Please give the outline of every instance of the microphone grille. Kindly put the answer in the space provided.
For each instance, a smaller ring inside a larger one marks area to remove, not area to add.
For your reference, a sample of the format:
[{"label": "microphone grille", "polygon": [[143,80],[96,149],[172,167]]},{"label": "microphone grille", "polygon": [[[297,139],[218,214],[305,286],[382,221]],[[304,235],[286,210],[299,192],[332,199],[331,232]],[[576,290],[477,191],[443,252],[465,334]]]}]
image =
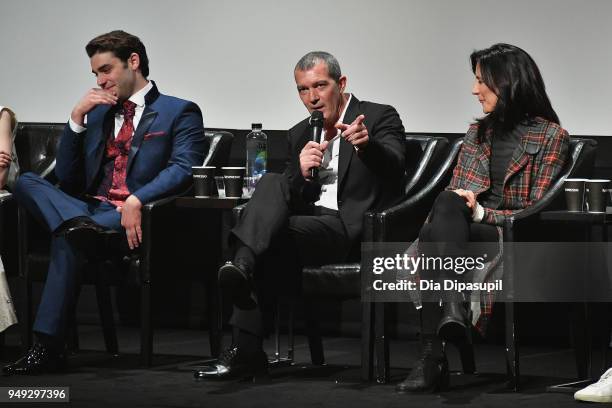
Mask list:
[{"label": "microphone grille", "polygon": [[315,110],[311,112],[310,122],[309,120],[310,125],[317,125],[321,126],[322,123],[324,119],[323,113],[321,111]]}]

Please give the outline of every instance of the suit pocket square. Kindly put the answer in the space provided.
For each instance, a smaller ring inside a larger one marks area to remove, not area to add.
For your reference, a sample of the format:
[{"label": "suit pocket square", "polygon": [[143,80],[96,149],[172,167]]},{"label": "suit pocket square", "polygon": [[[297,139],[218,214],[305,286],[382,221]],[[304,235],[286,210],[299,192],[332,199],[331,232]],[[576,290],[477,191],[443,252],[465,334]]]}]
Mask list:
[{"label": "suit pocket square", "polygon": [[160,131],[158,132],[153,132],[145,134],[143,138],[145,139],[143,140],[149,140],[153,138],[166,135],[166,132],[164,131]]}]

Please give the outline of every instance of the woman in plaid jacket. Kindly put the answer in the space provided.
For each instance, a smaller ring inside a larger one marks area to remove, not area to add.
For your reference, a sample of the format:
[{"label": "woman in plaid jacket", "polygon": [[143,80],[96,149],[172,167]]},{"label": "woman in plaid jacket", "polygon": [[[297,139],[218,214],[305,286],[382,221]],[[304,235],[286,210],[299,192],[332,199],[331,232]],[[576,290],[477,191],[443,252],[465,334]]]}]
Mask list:
[{"label": "woman in plaid jacket", "polygon": [[[569,135],[559,124],[559,120],[549,101],[539,69],[533,60],[523,49],[507,44],[495,44],[489,48],[472,53],[470,57],[475,80],[472,91],[481,104],[485,115],[470,126],[463,143],[450,185],[437,197],[427,222],[419,234],[419,251],[429,257],[466,256],[474,253],[473,242],[498,242],[505,217],[528,207],[541,198],[560,173],[568,157]],[[442,339],[460,345],[467,341],[468,312],[462,299],[448,297],[449,292],[439,291],[422,303],[422,352],[408,378],[398,385],[398,391],[438,390],[448,384],[448,363],[442,349]],[[458,274],[454,271],[421,269],[419,278],[440,282],[444,280],[471,281],[470,273]],[[483,315],[491,310],[484,308]]]}]

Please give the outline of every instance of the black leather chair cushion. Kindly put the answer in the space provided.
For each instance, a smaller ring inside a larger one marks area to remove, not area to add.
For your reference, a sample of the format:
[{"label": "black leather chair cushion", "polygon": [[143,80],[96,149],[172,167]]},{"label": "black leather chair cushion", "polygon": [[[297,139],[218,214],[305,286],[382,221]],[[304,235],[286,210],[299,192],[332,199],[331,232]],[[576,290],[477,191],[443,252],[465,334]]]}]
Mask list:
[{"label": "black leather chair cushion", "polygon": [[359,297],[361,288],[360,275],[360,263],[346,263],[344,264],[334,264],[324,265],[320,267],[304,268],[303,271],[302,285],[303,295],[309,297],[327,297],[336,299],[351,298]]}]

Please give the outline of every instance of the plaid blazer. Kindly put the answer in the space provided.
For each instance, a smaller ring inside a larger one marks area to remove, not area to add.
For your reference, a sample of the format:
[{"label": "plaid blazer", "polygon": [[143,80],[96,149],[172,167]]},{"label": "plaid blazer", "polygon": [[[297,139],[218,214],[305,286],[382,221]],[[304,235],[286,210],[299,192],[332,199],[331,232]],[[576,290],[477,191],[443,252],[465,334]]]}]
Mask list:
[{"label": "plaid blazer", "polygon": [[[522,136],[519,146],[515,149],[507,169],[503,185],[502,201],[498,209],[484,208],[483,223],[501,226],[505,218],[531,205],[542,197],[552,183],[559,175],[565,163],[569,148],[569,136],[566,130],[553,122],[537,117],[530,124],[527,133]],[[488,130],[482,137],[478,137],[478,124],[473,124],[469,129],[465,137],[448,190],[462,189],[473,191],[478,201],[478,194],[487,191],[490,187],[490,178],[489,161],[491,153],[492,130]]]}]

